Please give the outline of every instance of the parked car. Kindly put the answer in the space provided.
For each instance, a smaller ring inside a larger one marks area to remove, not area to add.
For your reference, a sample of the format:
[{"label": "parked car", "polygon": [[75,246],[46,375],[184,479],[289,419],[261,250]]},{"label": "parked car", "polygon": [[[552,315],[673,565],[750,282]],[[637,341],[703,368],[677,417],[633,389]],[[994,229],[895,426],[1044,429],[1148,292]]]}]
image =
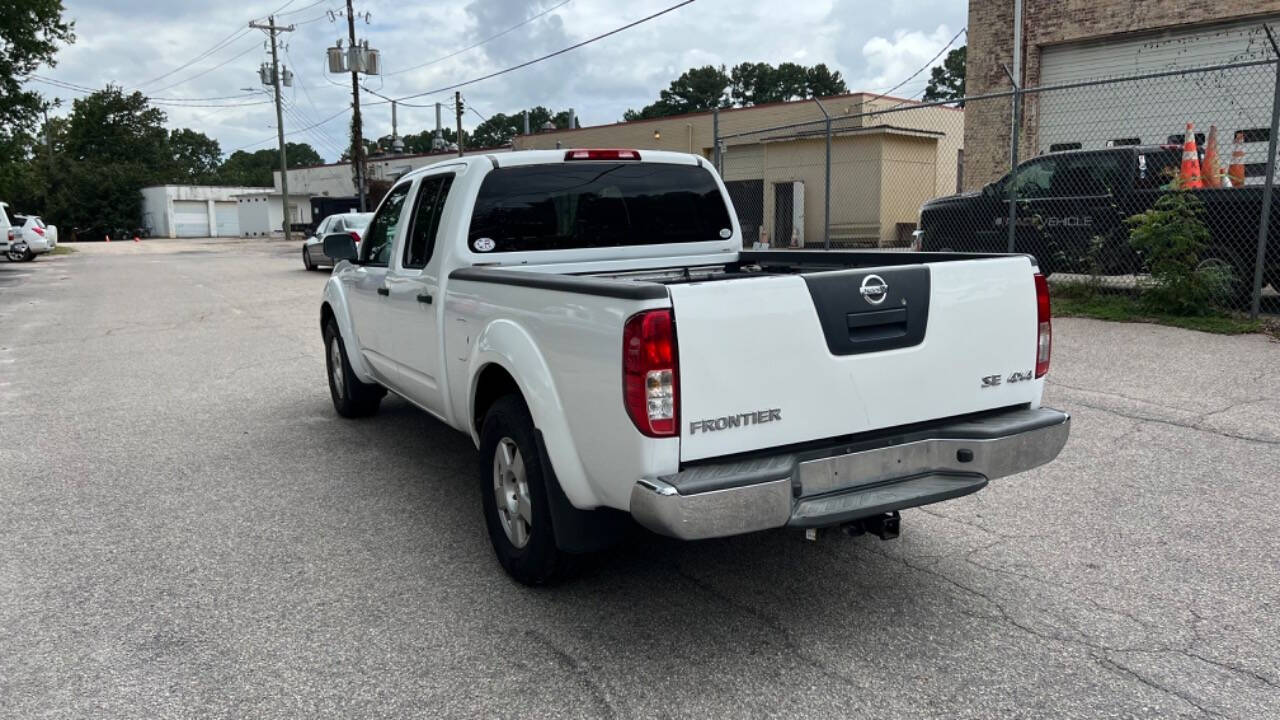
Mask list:
[{"label": "parked car", "polygon": [[[1151,208],[1179,173],[1182,149],[1175,145],[1117,147],[1101,150],[1068,151],[1041,156],[1020,164],[1014,181],[1017,206],[1015,251],[1035,255],[1043,272],[1088,272],[1100,263],[1104,273],[1128,274],[1144,265],[1129,244],[1125,219]],[[920,212],[917,250],[1002,252],[1007,249],[1009,174],[977,191],[926,201]],[[1202,262],[1232,267],[1239,291],[1251,291],[1256,255],[1258,220],[1261,214],[1263,187],[1249,187],[1191,190],[1204,205],[1203,220],[1211,234],[1210,246],[1201,254]],[[1280,289],[1280,230],[1272,230],[1266,268],[1266,280]],[[1280,228],[1280,202],[1272,208],[1271,228]],[[1095,237],[1103,240],[1103,247],[1093,250]]]},{"label": "parked car", "polygon": [[12,220],[13,226],[9,231],[13,235],[7,255],[11,261],[30,261],[38,255],[50,252],[57,246],[57,230],[55,226],[47,226],[39,216],[13,215]]},{"label": "parked car", "polygon": [[387,192],[359,246],[343,233],[325,236],[326,255],[339,261],[324,290],[319,312],[333,406],[343,418],[371,416],[389,390],[472,438],[480,453],[478,477],[488,534],[501,566],[521,583],[538,584],[561,577],[576,554],[602,549],[619,537],[628,515],[653,531],[684,539],[720,537],[786,526],[808,529],[836,526],[894,537],[901,510],[977,492],[993,480],[1052,461],[1068,438],[1070,417],[1040,405],[1051,350],[1048,286],[1029,256],[887,252],[742,251],[742,233],[723,183],[708,163],[698,156],[644,150],[568,150],[451,159],[407,174]]},{"label": "parked car", "polygon": [[336,262],[325,254],[323,240],[326,235],[336,233],[347,233],[358,244],[374,213],[342,213],[328,216],[321,221],[314,234],[304,241],[303,252],[304,267],[308,270],[314,270],[321,266],[332,267]]},{"label": "parked car", "polygon": [[7,257],[14,235],[11,231],[12,225],[7,212],[8,203],[0,202],[0,253]]}]

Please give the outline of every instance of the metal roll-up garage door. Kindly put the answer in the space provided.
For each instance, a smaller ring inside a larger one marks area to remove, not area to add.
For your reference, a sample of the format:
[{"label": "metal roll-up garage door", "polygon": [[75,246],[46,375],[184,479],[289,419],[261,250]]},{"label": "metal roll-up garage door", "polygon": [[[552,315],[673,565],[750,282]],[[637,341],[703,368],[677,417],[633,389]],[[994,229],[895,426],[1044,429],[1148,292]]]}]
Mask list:
[{"label": "metal roll-up garage door", "polygon": [[[1038,103],[1036,144],[1039,154],[1062,149],[1097,149],[1113,144],[1160,144],[1184,133],[1186,122],[1194,123],[1197,133],[1206,133],[1212,123],[1223,133],[1269,127],[1274,69],[1263,66],[1179,75],[1040,93],[1033,102]],[[1119,77],[1269,59],[1270,47],[1262,22],[1275,23],[1278,18],[1256,18],[1245,21],[1174,28],[1156,33],[1142,33],[1042,48],[1039,85],[1043,87],[1110,77]],[[1229,146],[1231,134],[1219,138]]]},{"label": "metal roll-up garage door", "polygon": [[219,237],[236,237],[240,235],[238,212],[238,204],[233,201],[230,202],[215,202],[215,218],[217,226],[214,234]]},{"label": "metal roll-up garage door", "polygon": [[191,201],[173,200],[175,233],[177,237],[209,237],[210,233],[207,201]]}]

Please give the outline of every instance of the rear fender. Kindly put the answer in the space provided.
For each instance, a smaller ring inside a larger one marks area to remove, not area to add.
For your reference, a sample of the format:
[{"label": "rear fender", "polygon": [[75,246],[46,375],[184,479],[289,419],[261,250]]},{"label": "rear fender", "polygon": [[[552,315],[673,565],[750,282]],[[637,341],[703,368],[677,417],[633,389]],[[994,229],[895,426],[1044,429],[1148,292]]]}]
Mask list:
[{"label": "rear fender", "polygon": [[[515,380],[534,421],[535,427],[544,439],[546,450],[560,485],[572,505],[579,509],[589,509],[601,505],[587,478],[585,469],[575,447],[568,422],[566,410],[561,402],[549,367],[531,336],[520,326],[510,320],[500,319],[490,323],[476,339],[468,366],[470,382],[467,418],[474,418],[478,379],[485,366],[498,364]],[[478,446],[478,432],[474,425],[470,430]]]},{"label": "rear fender", "polygon": [[[330,307],[335,318],[347,352],[348,362],[353,372],[360,381],[366,383],[377,383],[358,345],[358,339],[352,328],[345,288],[335,275],[327,281],[324,292],[324,303]],[[323,324],[323,313],[321,321]]]}]

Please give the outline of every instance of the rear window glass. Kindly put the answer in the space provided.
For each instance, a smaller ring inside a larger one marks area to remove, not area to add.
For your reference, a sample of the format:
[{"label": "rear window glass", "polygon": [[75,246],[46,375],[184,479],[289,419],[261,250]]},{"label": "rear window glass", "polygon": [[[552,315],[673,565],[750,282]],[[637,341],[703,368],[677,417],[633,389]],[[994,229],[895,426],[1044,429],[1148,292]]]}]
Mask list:
[{"label": "rear window glass", "polygon": [[470,249],[479,252],[506,252],[589,248],[724,240],[731,236],[732,226],[721,192],[712,175],[702,167],[656,163],[571,162],[496,169],[485,177],[473,211],[468,240]]},{"label": "rear window glass", "polygon": [[360,230],[366,228],[369,224],[372,214],[364,214],[347,218],[346,224],[348,228]]}]

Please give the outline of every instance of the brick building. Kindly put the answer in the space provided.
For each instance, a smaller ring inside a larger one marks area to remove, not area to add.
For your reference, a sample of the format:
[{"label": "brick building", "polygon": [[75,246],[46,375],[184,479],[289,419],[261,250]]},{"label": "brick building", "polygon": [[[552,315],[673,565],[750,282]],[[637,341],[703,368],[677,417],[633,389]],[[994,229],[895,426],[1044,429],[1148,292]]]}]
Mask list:
[{"label": "brick building", "polygon": [[[1262,24],[1270,23],[1280,40],[1280,0],[1023,0],[1023,87],[1040,87],[1096,79],[1274,58]],[[1021,159],[1060,149],[1089,148],[1112,144],[1164,142],[1182,132],[1185,122],[1195,122],[1198,132],[1214,123],[1226,130],[1249,130],[1250,154],[1264,153],[1270,117],[1273,75],[1269,68],[1257,67],[1216,74],[1180,76],[1102,88],[1085,88],[1026,96],[1019,151]],[[1002,64],[1012,68],[1014,0],[969,0],[966,93],[971,96],[1011,89]],[[999,177],[1008,171],[1011,105],[1007,98],[966,104],[964,185],[971,190]]]}]

